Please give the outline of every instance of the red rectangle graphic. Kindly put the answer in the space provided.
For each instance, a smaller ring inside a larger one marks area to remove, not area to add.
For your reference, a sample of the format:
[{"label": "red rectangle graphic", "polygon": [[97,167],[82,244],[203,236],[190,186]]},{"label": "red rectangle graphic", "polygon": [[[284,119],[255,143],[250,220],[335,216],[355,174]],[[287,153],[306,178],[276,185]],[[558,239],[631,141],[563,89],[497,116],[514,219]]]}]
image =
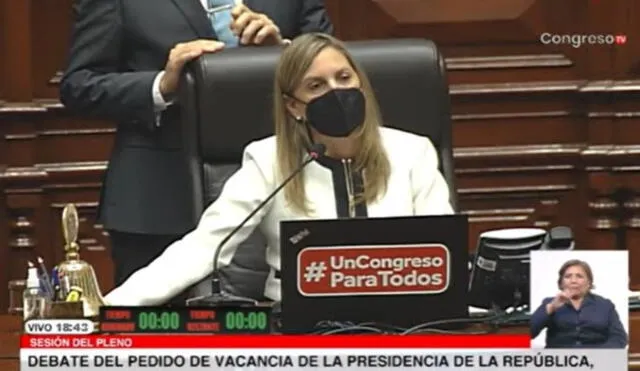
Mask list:
[{"label": "red rectangle graphic", "polygon": [[147,348],[185,349],[192,348],[205,349],[209,348],[230,349],[235,348],[278,349],[287,348],[296,349],[331,348],[360,349],[368,348],[375,349],[412,349],[432,348],[437,349],[485,349],[530,348],[530,336],[510,334],[508,335],[415,335],[405,336],[383,335],[340,335],[326,336],[252,335],[205,335],[131,335],[113,336],[95,335],[73,336],[38,335],[22,335],[21,340],[21,348],[42,349],[74,349],[79,348],[92,349],[124,349]]}]

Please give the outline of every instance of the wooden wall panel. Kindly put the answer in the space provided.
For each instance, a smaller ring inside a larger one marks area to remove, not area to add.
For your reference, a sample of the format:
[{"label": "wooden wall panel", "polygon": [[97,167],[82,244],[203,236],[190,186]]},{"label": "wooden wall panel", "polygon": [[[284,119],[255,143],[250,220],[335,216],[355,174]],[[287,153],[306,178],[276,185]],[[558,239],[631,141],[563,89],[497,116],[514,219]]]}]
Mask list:
[{"label": "wooden wall panel", "polygon": [[3,167],[0,167],[0,195],[0,245],[0,271],[0,313],[5,313],[9,305],[9,298],[8,283],[12,280],[17,278],[17,276],[12,276],[8,270],[9,260],[11,257],[10,248],[8,244],[9,238],[9,219],[6,199],[6,195],[4,191],[3,182],[5,174]]},{"label": "wooden wall panel", "polygon": [[[81,226],[79,240],[81,256],[95,267],[101,287],[106,291],[112,287],[113,276],[108,243],[100,225],[95,223],[101,182],[111,148],[115,130],[112,123],[80,120],[69,116],[59,104],[44,104],[40,102],[27,105],[13,104],[4,107],[4,112],[0,111],[0,127],[9,165],[3,174],[2,182],[5,200],[0,208],[7,215],[0,214],[0,221],[9,226],[3,241],[7,241],[8,250],[2,250],[10,264],[0,268],[4,268],[9,279],[23,278],[27,260],[34,260],[40,255],[48,262],[57,262],[64,259],[64,242],[61,231],[60,216],[62,209],[67,202],[74,202],[79,210]],[[6,285],[2,285],[0,295],[3,299],[7,297]],[[14,284],[16,290],[22,289],[20,285]]]},{"label": "wooden wall panel", "polygon": [[[477,236],[485,230],[521,226],[571,225],[581,248],[629,249],[634,270],[631,275],[632,285],[640,287],[640,252],[630,248],[640,243],[640,111],[637,106],[640,96],[640,32],[640,5],[634,0],[482,0],[325,0],[340,37],[346,40],[398,37],[430,38],[438,44],[447,60],[452,104],[456,169],[462,211],[470,216],[470,248],[474,247]],[[57,99],[57,83],[65,62],[72,16],[70,0],[0,0],[0,111],[0,289],[0,312],[7,308],[7,281],[23,278],[25,261],[40,256],[52,262],[63,258],[59,213],[66,202],[76,202],[81,216],[81,244],[83,257],[95,266],[104,291],[112,286],[112,269],[107,236],[95,220],[99,189],[115,131],[114,124],[75,117],[64,110]],[[579,47],[541,43],[540,36],[544,34],[599,34],[628,35],[625,45],[583,45]]]},{"label": "wooden wall panel", "polygon": [[4,86],[4,99],[8,101],[14,101],[29,102],[32,98],[32,88],[30,71],[32,63],[31,36],[31,1],[20,1],[2,0],[3,23],[1,26],[3,30],[4,50],[2,50]]},{"label": "wooden wall panel", "polygon": [[[351,1],[327,0],[328,7],[337,14],[336,27],[342,38],[353,40],[375,37],[422,37],[434,40],[440,47],[447,60],[453,108],[456,172],[463,211],[470,215],[472,223],[471,243],[477,233],[502,226],[563,224],[572,226],[582,247],[595,248],[630,248],[640,236],[636,231],[637,170],[636,154],[640,137],[637,104],[640,41],[633,37],[640,29],[636,2],[624,0],[600,1],[578,0],[559,1],[545,0],[493,0],[478,2],[459,0],[355,0]],[[543,33],[562,35],[627,35],[624,45],[595,45],[545,44],[540,40]],[[632,275],[632,284],[640,285],[640,272]],[[632,262],[640,258],[631,248]]]},{"label": "wooden wall panel", "polygon": [[38,62],[33,64],[31,74],[33,78],[33,97],[40,98],[58,99],[58,91],[56,82],[58,78],[57,74],[66,63],[69,40],[69,35],[72,25],[72,6],[73,0],[37,0],[37,6],[32,8],[32,47]]},{"label": "wooden wall panel", "polygon": [[[6,0],[0,0],[0,51],[4,51],[7,50],[6,44],[7,32],[7,21],[5,20],[6,16],[5,3]],[[5,91],[7,82],[5,79],[6,75],[5,70],[6,69],[5,64],[6,63],[4,58],[0,58],[0,103],[4,100]]]}]

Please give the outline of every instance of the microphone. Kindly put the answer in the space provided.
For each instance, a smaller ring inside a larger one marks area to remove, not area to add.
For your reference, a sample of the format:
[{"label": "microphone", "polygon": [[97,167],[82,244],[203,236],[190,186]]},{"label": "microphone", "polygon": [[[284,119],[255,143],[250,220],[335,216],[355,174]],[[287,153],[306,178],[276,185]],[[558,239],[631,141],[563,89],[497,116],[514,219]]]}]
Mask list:
[{"label": "microphone", "polygon": [[240,297],[223,292],[220,284],[219,261],[219,256],[223,248],[234,235],[254,216],[270,202],[285,186],[309,164],[315,160],[323,156],[326,150],[326,146],[322,144],[313,144],[308,151],[309,157],[300,164],[298,168],[294,171],[274,190],[239,224],[231,231],[226,236],[218,245],[214,254],[213,261],[213,271],[211,275],[212,293],[208,295],[187,300],[187,305],[222,306],[253,306],[257,305],[257,301],[247,298]]}]

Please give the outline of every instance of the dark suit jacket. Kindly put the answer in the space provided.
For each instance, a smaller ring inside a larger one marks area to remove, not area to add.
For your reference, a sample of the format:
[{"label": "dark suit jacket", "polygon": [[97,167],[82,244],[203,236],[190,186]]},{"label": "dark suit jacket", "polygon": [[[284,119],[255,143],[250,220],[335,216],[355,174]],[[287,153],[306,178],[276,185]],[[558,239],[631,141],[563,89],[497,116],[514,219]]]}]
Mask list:
[{"label": "dark suit jacket", "polygon": [[[107,229],[138,233],[176,235],[185,233],[195,225],[187,183],[189,179],[181,151],[182,143],[176,104],[163,112],[160,127],[154,127],[156,118],[151,91],[156,74],[163,69],[171,49],[175,44],[201,38],[215,39],[216,35],[199,0],[76,0],[74,6],[76,18],[71,44],[69,63],[61,82],[60,95],[66,108],[81,114],[119,122],[114,147],[104,181],[99,218]],[[290,38],[309,32],[334,32],[322,0],[245,0],[245,4],[253,10],[267,14],[279,27],[284,38]]]}]

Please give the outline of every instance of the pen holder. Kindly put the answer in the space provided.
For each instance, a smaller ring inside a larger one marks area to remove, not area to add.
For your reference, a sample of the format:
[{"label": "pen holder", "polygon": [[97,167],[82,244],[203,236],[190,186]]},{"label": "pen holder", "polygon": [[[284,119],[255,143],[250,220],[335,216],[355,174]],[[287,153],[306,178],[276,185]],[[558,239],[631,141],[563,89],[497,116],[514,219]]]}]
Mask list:
[{"label": "pen holder", "polygon": [[82,301],[74,302],[54,301],[50,302],[42,318],[53,319],[85,319],[84,314],[83,305]]}]

